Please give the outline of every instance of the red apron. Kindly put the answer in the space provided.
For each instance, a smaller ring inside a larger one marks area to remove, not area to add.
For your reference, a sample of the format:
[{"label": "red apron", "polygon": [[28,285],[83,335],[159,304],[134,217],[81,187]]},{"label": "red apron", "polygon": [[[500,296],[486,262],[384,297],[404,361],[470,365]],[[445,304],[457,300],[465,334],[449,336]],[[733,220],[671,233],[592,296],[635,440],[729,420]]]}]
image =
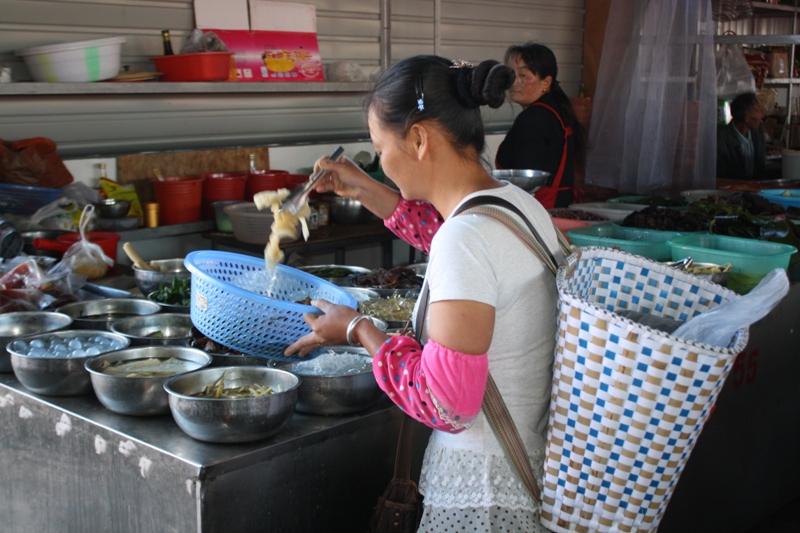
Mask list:
[{"label": "red apron", "polygon": [[561,125],[564,132],[564,145],[561,160],[555,177],[553,181],[552,185],[541,187],[536,191],[534,197],[547,209],[555,208],[556,199],[559,192],[564,191],[573,191],[574,196],[574,188],[571,186],[561,187],[561,182],[565,169],[568,151],[568,139],[573,133],[572,128],[566,127],[563,122],[559,114],[550,105],[540,102],[535,102],[533,106],[540,106],[545,108],[552,112],[556,117]]},{"label": "red apron", "polygon": [[573,191],[573,194],[576,198],[574,186],[561,187],[560,185],[565,169],[568,151],[568,137],[573,134],[572,128],[566,127],[563,122],[560,116],[550,105],[540,102],[535,102],[533,106],[540,106],[545,108],[552,112],[556,117],[561,125],[564,132],[564,146],[559,167],[551,185],[539,188],[535,193],[535,198],[547,209],[554,208],[557,196],[560,191]]}]

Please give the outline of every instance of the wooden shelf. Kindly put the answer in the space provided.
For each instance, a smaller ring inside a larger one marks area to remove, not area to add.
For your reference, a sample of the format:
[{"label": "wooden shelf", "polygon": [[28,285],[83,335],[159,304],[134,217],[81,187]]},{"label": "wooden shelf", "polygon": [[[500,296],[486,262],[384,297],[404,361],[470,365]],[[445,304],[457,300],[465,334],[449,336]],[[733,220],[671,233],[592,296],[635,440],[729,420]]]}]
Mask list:
[{"label": "wooden shelf", "polygon": [[776,45],[795,45],[800,44],[800,34],[796,35],[718,35],[714,36],[714,42],[718,44],[740,44],[763,45],[769,46]]},{"label": "wooden shelf", "polygon": [[370,91],[373,87],[372,83],[364,82],[200,82],[105,82],[83,83],[56,83],[20,82],[0,84],[0,96],[92,95],[171,94],[228,94],[261,93],[362,93]]}]

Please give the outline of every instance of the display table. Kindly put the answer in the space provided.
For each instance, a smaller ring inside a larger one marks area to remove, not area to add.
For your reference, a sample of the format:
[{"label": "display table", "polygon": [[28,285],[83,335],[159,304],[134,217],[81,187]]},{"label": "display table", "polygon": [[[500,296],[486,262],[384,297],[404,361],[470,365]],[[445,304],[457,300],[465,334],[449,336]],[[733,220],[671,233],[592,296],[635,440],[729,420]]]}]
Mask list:
[{"label": "display table", "polygon": [[[169,415],[154,417],[127,417],[107,411],[93,395],[78,397],[47,397],[31,394],[10,374],[0,374],[0,530],[18,533],[155,532],[351,532],[366,531],[372,508],[391,477],[401,414],[385,396],[375,407],[360,414],[336,417],[305,416],[296,412],[286,428],[273,437],[256,443],[231,445],[201,443],[184,434]],[[424,433],[417,442],[417,465],[424,445]]]},{"label": "display table", "polygon": [[[376,244],[380,244],[382,248],[382,267],[388,269],[393,266],[392,249],[392,243],[397,237],[385,227],[382,221],[376,219],[364,224],[342,225],[328,225],[311,231],[308,241],[304,241],[302,237],[297,241],[279,244],[283,252],[313,253],[333,250],[335,255],[335,264],[346,265],[346,251],[348,247]],[[265,245],[245,243],[236,239],[232,233],[225,233],[217,231],[202,232],[203,237],[211,240],[211,249],[218,249],[222,246],[237,249],[259,256],[263,255]]]}]

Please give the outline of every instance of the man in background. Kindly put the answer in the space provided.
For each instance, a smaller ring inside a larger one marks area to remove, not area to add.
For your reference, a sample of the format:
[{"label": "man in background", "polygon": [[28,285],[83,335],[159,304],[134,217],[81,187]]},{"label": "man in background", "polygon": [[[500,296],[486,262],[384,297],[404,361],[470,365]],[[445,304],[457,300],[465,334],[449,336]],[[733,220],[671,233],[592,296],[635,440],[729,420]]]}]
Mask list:
[{"label": "man in background", "polygon": [[740,180],[760,180],[766,178],[766,153],[765,136],[762,126],[764,114],[755,93],[750,92],[741,94],[735,97],[730,106],[732,119],[727,125],[718,127],[717,132],[717,178]]}]

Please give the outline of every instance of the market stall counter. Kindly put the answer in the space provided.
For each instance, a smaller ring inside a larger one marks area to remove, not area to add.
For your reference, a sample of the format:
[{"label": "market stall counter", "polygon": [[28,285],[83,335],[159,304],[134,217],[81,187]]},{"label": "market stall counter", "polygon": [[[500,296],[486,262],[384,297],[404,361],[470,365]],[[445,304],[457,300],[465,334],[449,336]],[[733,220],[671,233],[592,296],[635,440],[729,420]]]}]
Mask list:
[{"label": "market stall counter", "polygon": [[[351,416],[323,417],[295,413],[287,426],[273,438],[248,444],[227,445],[200,443],[182,432],[169,415],[154,417],[129,417],[108,412],[93,395],[77,397],[48,397],[31,394],[10,374],[0,374],[0,514],[3,518],[2,530],[22,533],[110,531],[143,532],[196,532],[309,531],[342,532],[365,531],[374,505],[391,477],[401,414],[385,396],[371,409]],[[415,443],[416,465],[420,460],[429,431],[419,431]]]}]

